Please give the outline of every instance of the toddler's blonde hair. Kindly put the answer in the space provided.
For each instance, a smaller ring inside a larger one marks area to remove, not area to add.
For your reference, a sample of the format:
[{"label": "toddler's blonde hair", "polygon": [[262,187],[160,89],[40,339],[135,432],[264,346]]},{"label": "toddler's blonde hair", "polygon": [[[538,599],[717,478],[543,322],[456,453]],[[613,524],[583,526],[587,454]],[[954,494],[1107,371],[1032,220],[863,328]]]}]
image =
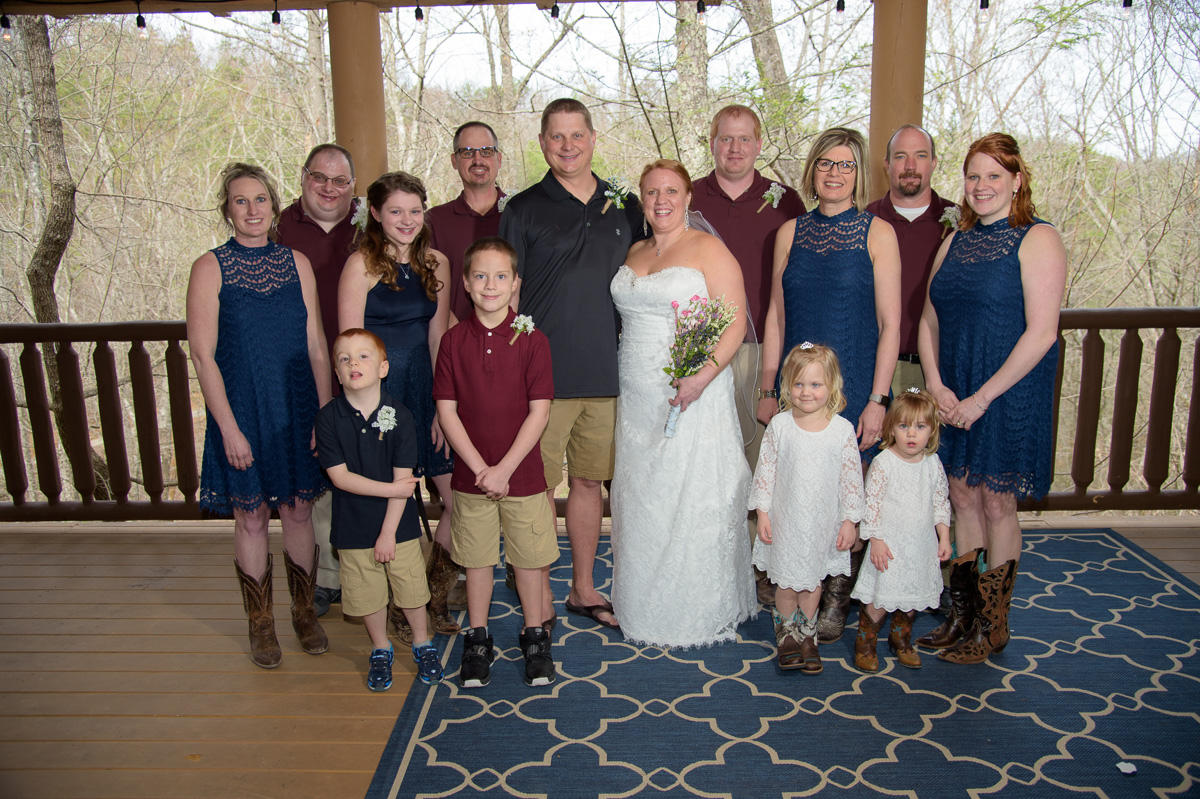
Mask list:
[{"label": "toddler's blonde hair", "polygon": [[846,407],[846,399],[843,392],[843,380],[838,359],[833,349],[825,345],[809,344],[806,349],[803,345],[798,345],[789,352],[783,363],[780,382],[780,408],[784,411],[789,410],[793,407],[790,401],[790,389],[804,369],[814,363],[822,366],[829,394],[826,407],[827,414],[830,419]]},{"label": "toddler's blonde hair", "polygon": [[938,404],[931,394],[924,390],[914,391],[910,389],[903,392],[893,399],[884,420],[880,449],[886,449],[896,444],[894,429],[900,423],[912,424],[918,421],[923,421],[931,427],[931,435],[929,441],[923,452],[927,455],[937,453],[940,441],[940,421],[938,415]]}]

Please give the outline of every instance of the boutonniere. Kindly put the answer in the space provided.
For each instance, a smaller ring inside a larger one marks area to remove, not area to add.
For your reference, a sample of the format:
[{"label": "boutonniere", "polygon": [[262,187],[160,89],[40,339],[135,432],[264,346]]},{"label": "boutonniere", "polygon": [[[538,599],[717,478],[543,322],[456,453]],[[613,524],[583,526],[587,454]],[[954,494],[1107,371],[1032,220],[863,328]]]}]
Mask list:
[{"label": "boutonniere", "polygon": [[961,217],[961,210],[956,206],[949,206],[943,212],[939,220],[944,227],[942,238],[944,239],[946,235],[958,227]]},{"label": "boutonniere", "polygon": [[777,209],[779,204],[785,193],[784,187],[776,182],[772,182],[768,190],[763,195],[764,202],[761,204],[756,213],[761,213],[769,203],[773,208]]},{"label": "boutonniere", "polygon": [[380,429],[379,440],[383,440],[383,435],[396,427],[396,413],[393,407],[385,405],[379,408],[376,421],[370,426]]},{"label": "boutonniere", "polygon": [[602,209],[602,214],[606,213],[611,205],[623,210],[627,195],[632,193],[633,189],[624,178],[614,176],[609,178],[605,181],[609,187],[605,192],[606,201]]},{"label": "boutonniere", "polygon": [[[499,213],[503,213],[506,206],[512,195],[506,193],[498,198],[497,207]],[[503,190],[497,187],[499,191],[503,192]]]},{"label": "boutonniere", "polygon": [[369,215],[369,205],[366,198],[355,198],[356,207],[351,217],[351,222],[360,232],[365,231],[365,229]]},{"label": "boutonniere", "polygon": [[517,315],[514,319],[510,326],[514,332],[509,342],[510,346],[514,345],[521,333],[532,333],[535,327],[532,318],[527,315]]}]

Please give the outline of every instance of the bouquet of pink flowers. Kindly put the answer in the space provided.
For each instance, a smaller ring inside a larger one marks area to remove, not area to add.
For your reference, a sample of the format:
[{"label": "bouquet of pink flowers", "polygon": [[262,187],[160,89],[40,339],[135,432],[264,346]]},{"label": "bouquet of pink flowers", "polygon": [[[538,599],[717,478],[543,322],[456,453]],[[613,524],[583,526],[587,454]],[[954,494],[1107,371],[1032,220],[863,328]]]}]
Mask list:
[{"label": "bouquet of pink flowers", "polygon": [[[693,294],[686,309],[681,310],[681,304],[678,300],[671,303],[676,318],[675,339],[670,348],[670,363],[663,370],[673,382],[677,379],[694,375],[709,362],[719,366],[714,354],[719,339],[734,321],[738,310],[736,306],[728,303],[721,297],[711,300]],[[679,405],[670,408],[664,432],[665,437],[673,437],[680,412]]]}]

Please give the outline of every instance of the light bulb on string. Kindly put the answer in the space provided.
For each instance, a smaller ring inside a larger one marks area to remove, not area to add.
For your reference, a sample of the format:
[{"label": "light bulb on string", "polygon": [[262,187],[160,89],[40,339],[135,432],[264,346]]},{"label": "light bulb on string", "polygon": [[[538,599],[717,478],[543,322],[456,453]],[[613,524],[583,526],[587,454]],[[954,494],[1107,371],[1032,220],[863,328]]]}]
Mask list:
[{"label": "light bulb on string", "polygon": [[989,0],[980,0],[979,11],[979,17],[981,21],[985,23],[990,20],[990,13]]},{"label": "light bulb on string", "polygon": [[422,23],[424,20],[424,14],[422,9],[418,3],[415,9],[415,18],[418,23]]},{"label": "light bulb on string", "polygon": [[845,0],[836,0],[835,9],[835,23],[839,25],[844,24],[846,20],[845,7]]},{"label": "light bulb on string", "polygon": [[4,42],[8,42],[12,40],[12,33],[10,21],[6,14],[0,14],[0,36]]},{"label": "light bulb on string", "polygon": [[696,6],[697,12],[697,20],[701,25],[705,25],[707,20],[706,19],[706,5],[704,0],[697,0]]},{"label": "light bulb on string", "polygon": [[272,26],[271,30],[272,36],[278,38],[282,36],[281,19],[281,15],[278,9],[278,3],[275,2],[273,11],[271,17]]},{"label": "light bulb on string", "polygon": [[136,2],[137,14],[135,22],[138,29],[138,36],[143,39],[148,39],[148,30],[146,21],[140,10],[140,1]]},{"label": "light bulb on string", "polygon": [[1121,16],[1124,21],[1128,21],[1132,18],[1133,4],[1133,0],[1122,0],[1121,12]]},{"label": "light bulb on string", "polygon": [[560,11],[559,5],[555,2],[550,9],[550,15],[551,19],[556,21],[559,19]]}]

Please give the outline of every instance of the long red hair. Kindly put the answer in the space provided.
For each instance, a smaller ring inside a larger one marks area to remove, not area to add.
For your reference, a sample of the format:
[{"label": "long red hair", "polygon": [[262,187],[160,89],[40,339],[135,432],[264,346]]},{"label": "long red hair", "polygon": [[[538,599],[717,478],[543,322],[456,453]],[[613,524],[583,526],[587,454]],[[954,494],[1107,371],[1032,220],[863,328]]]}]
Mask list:
[{"label": "long red hair", "polygon": [[[1011,174],[1021,176],[1020,185],[1012,201],[1008,218],[1010,228],[1033,224],[1036,214],[1036,208],[1032,200],[1031,175],[1028,166],[1021,155],[1018,143],[1011,135],[995,132],[976,140],[970,145],[963,162],[963,173],[965,177],[970,160],[977,154],[983,154],[993,159]],[[967,202],[965,195],[959,204],[961,211],[959,229],[964,230],[971,229],[980,219]]]}]

